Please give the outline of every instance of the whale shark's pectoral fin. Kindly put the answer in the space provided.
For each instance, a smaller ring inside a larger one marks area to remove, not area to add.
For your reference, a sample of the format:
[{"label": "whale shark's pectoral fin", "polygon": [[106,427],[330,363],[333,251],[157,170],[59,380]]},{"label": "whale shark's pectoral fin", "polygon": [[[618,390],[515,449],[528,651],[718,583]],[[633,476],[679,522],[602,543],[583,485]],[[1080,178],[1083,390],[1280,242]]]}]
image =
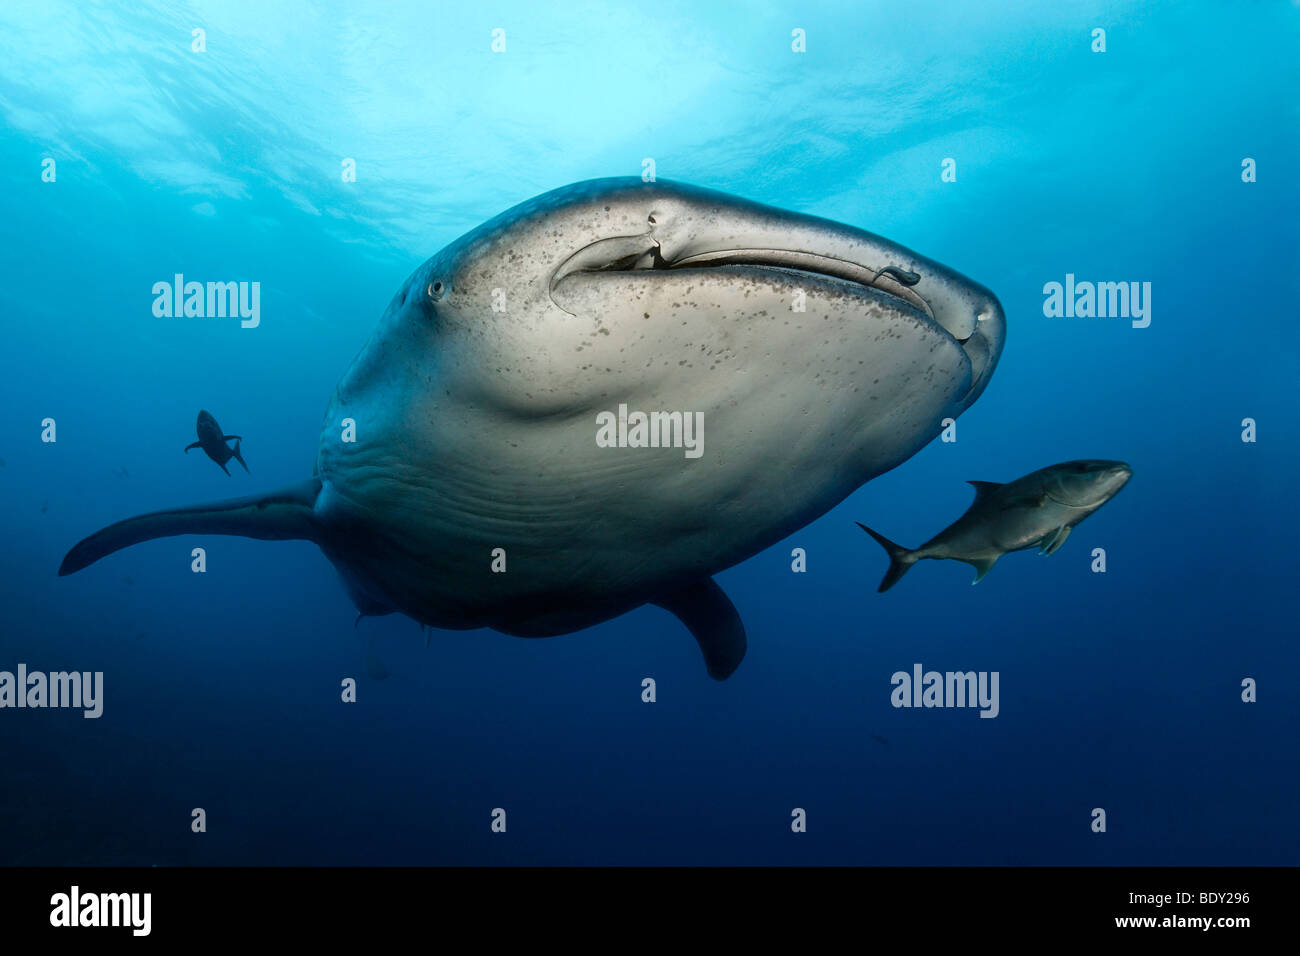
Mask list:
[{"label": "whale shark's pectoral fin", "polygon": [[716,680],[725,680],[736,670],[745,655],[747,644],[744,626],[734,605],[712,578],[705,579],[659,598],[653,603],[678,617],[696,639],[703,654],[708,674]]},{"label": "whale shark's pectoral fin", "polygon": [[71,574],[122,548],[152,539],[187,534],[235,535],[265,540],[321,540],[322,530],[314,516],[314,504],[321,487],[319,479],[313,478],[271,493],[156,512],[120,521],[81,541],[68,552],[59,569],[59,576]]},{"label": "whale shark's pectoral fin", "polygon": [[242,440],[242,436],[234,435],[223,435],[223,441],[235,441]]},{"label": "whale shark's pectoral fin", "polygon": [[995,565],[1000,555],[996,555],[992,557],[985,557],[964,559],[966,563],[970,564],[975,568],[977,572],[976,576],[972,582],[972,585],[979,583]]},{"label": "whale shark's pectoral fin", "polygon": [[201,447],[201,442],[197,441],[187,446],[184,450],[186,454],[189,451]]},{"label": "whale shark's pectoral fin", "polygon": [[1064,525],[1045,536],[1041,543],[1040,554],[1047,555],[1051,555],[1062,546],[1069,535],[1071,530],[1070,526]]}]

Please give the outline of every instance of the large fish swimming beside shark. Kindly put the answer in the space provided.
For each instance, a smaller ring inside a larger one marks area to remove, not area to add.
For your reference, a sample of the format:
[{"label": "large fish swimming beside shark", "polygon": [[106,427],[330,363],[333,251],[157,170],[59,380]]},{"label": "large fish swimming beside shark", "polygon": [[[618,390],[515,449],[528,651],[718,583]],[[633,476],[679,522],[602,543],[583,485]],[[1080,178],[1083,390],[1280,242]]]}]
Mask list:
[{"label": "large fish swimming beside shark", "polygon": [[1127,463],[1110,460],[1074,460],[1043,468],[1010,482],[969,481],[975,489],[975,500],[958,520],[915,550],[900,546],[858,521],[858,525],[886,549],[891,563],[877,591],[888,591],[917,561],[925,559],[951,559],[971,564],[977,572],[972,584],[979,582],[1005,553],[1037,547],[1043,555],[1051,555],[1064,544],[1072,529],[1114,497],[1125,485],[1133,473]]},{"label": "large fish swimming beside shark", "polygon": [[[738,666],[747,646],[741,617],[711,576],[768,547],[822,515],[870,479],[908,459],[981,396],[998,361],[1004,340],[1004,313],[992,292],[938,263],[861,229],[684,185],[623,178],[581,182],[528,200],[467,233],[420,266],[397,291],[374,332],[336,387],[326,413],[312,478],[267,494],[163,511],[123,520],[78,543],[58,571],[68,575],[129,544],[184,533],[315,541],[338,570],[361,614],[405,613],[425,625],[456,629],[487,627],[526,638],[574,632],[650,603],[674,613],[696,637],[712,677],[724,679]],[[623,408],[702,422],[708,439],[697,458],[671,442],[598,442],[599,423]]]}]

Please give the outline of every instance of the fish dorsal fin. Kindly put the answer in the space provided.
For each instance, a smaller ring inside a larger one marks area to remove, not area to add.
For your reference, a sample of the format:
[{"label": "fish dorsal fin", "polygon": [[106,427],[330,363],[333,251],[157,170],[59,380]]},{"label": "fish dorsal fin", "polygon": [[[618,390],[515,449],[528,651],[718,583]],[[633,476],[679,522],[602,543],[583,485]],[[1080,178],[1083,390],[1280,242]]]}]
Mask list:
[{"label": "fish dorsal fin", "polygon": [[711,578],[704,578],[692,584],[657,599],[653,603],[677,616],[697,640],[710,676],[717,680],[723,680],[730,676],[739,665],[745,654],[747,644],[744,626],[732,602]]},{"label": "fish dorsal fin", "polygon": [[978,505],[994,492],[1003,487],[1003,483],[983,481],[971,480],[967,482],[975,488],[975,497],[973,505]]}]

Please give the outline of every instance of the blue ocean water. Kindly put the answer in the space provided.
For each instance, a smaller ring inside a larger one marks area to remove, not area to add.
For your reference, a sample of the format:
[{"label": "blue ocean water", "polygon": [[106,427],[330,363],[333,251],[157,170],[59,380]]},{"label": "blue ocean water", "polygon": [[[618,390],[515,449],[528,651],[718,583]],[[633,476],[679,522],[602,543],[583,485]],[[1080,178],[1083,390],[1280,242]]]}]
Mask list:
[{"label": "blue ocean water", "polygon": [[[0,709],[0,864],[89,864],[1275,864],[1300,862],[1294,500],[1297,254],[1296,116],[1298,7],[1288,3],[563,4],[85,4],[16,2],[0,6],[0,315],[1,580],[5,583],[0,669],[103,671],[105,712]],[[937,441],[786,541],[717,576],[747,623],[749,655],[730,681],[710,681],[682,624],[652,606],[575,634],[535,642],[484,631],[435,631],[428,649],[416,623],[397,615],[360,622],[329,564],[311,544],[208,537],[208,572],[190,573],[191,537],[145,542],[66,579],[54,573],[73,542],[128,514],[274,488],[309,474],[329,394],[403,279],[441,246],[517,202],[578,179],[642,173],[650,157],[657,175],[864,227],[947,264],[995,290],[1007,313],[1008,343],[988,390],[959,421],[956,443]],[[1012,553],[975,589],[967,565],[926,561],[883,596],[884,555],[854,520],[914,546],[953,521],[970,503],[969,479],[1006,481],[1056,461],[1087,457],[1126,459],[1135,478],[1050,558]],[[261,282],[261,323],[155,317],[151,287],[176,275]],[[1000,713],[891,707],[891,674],[913,667],[1000,673]],[[1066,278],[1151,282],[1151,322],[1044,316],[1044,286]],[[200,407],[242,436],[251,475],[184,454]],[[391,676],[368,680],[363,659],[370,640]],[[342,678],[358,679],[358,702],[340,703]],[[791,573],[791,549],[807,551],[807,573]],[[508,810],[507,834],[489,827],[496,807]],[[191,832],[192,809],[206,810],[207,833]],[[654,705],[640,699],[645,676],[658,681]],[[791,832],[792,809],[806,810],[807,832]]]}]

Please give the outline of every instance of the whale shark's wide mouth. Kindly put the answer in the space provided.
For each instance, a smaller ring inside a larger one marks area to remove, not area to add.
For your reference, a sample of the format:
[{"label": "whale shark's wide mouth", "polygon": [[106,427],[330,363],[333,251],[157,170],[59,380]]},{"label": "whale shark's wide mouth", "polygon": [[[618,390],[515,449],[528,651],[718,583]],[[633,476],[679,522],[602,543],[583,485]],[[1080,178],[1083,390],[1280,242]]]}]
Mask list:
[{"label": "whale shark's wide mouth", "polygon": [[692,268],[713,268],[730,266],[753,267],[777,270],[787,273],[834,280],[875,290],[905,302],[926,314],[931,320],[938,321],[929,304],[911,288],[919,280],[919,276],[897,267],[887,267],[876,270],[843,259],[811,253],[776,249],[730,249],[690,255],[666,265],[669,269]]},{"label": "whale shark's wide mouth", "polygon": [[[751,267],[834,280],[879,291],[898,299],[919,310],[933,321],[940,322],[931,306],[910,287],[919,281],[919,276],[898,267],[888,266],[876,269],[835,257],[800,251],[766,248],[721,249],[692,254],[673,260],[664,259],[659,243],[652,236],[642,235],[600,240],[575,253],[558,268],[551,279],[552,290],[564,278],[575,273],[671,270],[690,268]],[[948,329],[962,343],[974,328],[972,323],[969,329]]]},{"label": "whale shark's wide mouth", "polygon": [[698,244],[676,257],[666,256],[659,240],[652,233],[601,239],[575,252],[556,269],[550,280],[551,295],[566,277],[579,273],[596,273],[706,269],[754,269],[832,281],[848,288],[883,295],[920,314],[951,336],[965,351],[971,363],[971,390],[961,405],[968,406],[984,388],[1000,353],[1003,334],[1003,319],[1000,307],[993,296],[934,262],[931,276],[888,262],[869,264],[835,255],[770,247],[699,248]]}]

